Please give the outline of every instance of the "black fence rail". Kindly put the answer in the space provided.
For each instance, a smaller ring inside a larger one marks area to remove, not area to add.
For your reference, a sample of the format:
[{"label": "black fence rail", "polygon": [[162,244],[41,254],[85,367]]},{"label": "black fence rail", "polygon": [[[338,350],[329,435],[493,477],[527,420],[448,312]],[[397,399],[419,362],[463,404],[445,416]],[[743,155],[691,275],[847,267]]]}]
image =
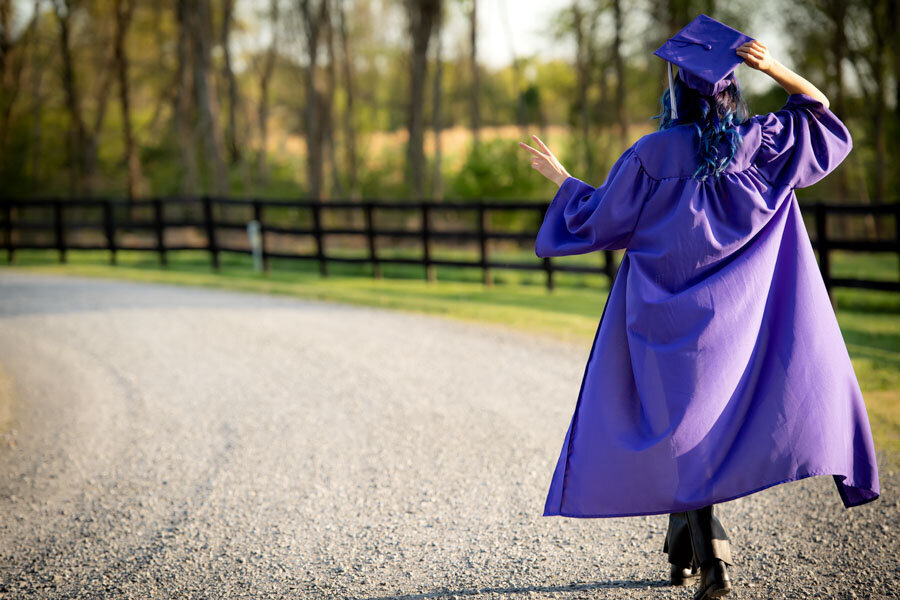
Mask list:
[{"label": "black fence rail", "polygon": [[[482,270],[484,284],[491,285],[491,269],[544,270],[547,289],[553,289],[555,272],[605,274],[612,282],[617,269],[613,251],[603,251],[604,265],[560,264],[550,257],[530,262],[506,262],[491,260],[490,240],[509,240],[533,247],[536,231],[500,231],[489,228],[490,212],[532,214],[540,224],[549,202],[417,202],[375,200],[337,201],[215,198],[206,196],[142,199],[129,202],[116,199],[0,199],[5,246],[9,262],[13,262],[16,249],[50,249],[59,251],[59,260],[65,263],[67,250],[109,250],[111,264],[115,264],[118,250],[140,250],[156,252],[162,265],[167,265],[167,251],[202,250],[209,253],[213,269],[219,270],[221,252],[252,254],[254,248],[223,243],[219,238],[220,231],[247,230],[249,215],[259,226],[262,268],[268,272],[271,258],[316,261],[320,274],[327,277],[329,262],[371,263],[374,277],[382,277],[382,263],[423,265],[427,281],[436,280],[435,266],[471,267]],[[820,269],[829,295],[835,287],[900,291],[900,281],[841,278],[832,277],[829,252],[838,250],[900,254],[900,204],[873,206],[846,205],[818,203],[802,205],[804,212],[813,215],[816,235],[812,245],[818,252]],[[885,241],[834,239],[828,237],[828,224],[833,215],[893,216],[895,239]],[[466,261],[437,258],[430,253],[432,244],[438,241],[478,242],[478,260]],[[433,228],[431,215],[446,210],[475,213],[476,229],[446,231]],[[377,242],[378,237],[418,239],[422,250],[420,258],[379,255]],[[366,256],[342,256],[326,253],[325,236],[365,236]],[[265,238],[275,235],[312,238],[315,250],[311,253],[279,252],[269,248]],[[376,228],[376,212],[419,212],[418,227]],[[166,231],[188,228],[204,232],[200,244],[167,244]],[[335,211],[349,211],[352,222],[362,222],[361,226],[324,227],[324,214]],[[120,233],[152,232],[153,245],[120,243]],[[69,238],[72,231],[89,231],[99,235],[100,242],[73,244]],[[217,214],[241,206],[245,217],[240,222]],[[50,233],[49,240],[41,241],[22,239],[30,233]],[[43,218],[29,220],[24,213],[43,208]],[[283,222],[305,223],[306,227],[284,226]],[[92,219],[85,219],[85,212],[100,212]],[[278,213],[277,220],[267,221],[268,213]],[[166,214],[174,208],[179,214],[175,219]]]}]

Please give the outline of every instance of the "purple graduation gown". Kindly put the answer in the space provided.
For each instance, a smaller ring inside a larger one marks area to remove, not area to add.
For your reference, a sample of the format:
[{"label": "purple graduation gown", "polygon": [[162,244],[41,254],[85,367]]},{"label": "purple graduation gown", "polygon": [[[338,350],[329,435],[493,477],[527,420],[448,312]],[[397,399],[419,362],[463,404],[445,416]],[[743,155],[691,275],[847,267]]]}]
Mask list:
[{"label": "purple graduation gown", "polygon": [[880,493],[876,459],[864,401],[793,191],[816,183],[840,164],[853,146],[846,126],[822,103],[804,94],[793,94],[779,111],[755,116],[739,127],[744,140],[720,180],[694,181],[698,140],[693,125],[678,126],[643,136],[615,162],[605,182],[598,189],[569,176],[551,201],[536,238],[535,251],[539,258],[572,255],[607,249],[625,249],[595,336],[574,411],[550,485],[543,516],[608,517],[660,514],[694,509],[747,495],[775,485],[818,475],[832,475],[846,508],[875,500]]}]

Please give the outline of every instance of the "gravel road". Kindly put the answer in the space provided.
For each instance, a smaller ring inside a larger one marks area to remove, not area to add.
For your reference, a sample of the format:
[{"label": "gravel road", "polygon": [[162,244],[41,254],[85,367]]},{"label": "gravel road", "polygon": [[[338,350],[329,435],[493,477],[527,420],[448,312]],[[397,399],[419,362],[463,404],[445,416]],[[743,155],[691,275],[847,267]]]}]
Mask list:
[{"label": "gravel road", "polygon": [[[14,381],[13,428],[0,437],[0,598],[356,598],[360,599],[691,598],[694,588],[670,588],[663,546],[666,515],[612,519],[573,519],[541,517],[546,492],[578,392],[590,344],[575,346],[490,327],[413,314],[261,295],[1,270],[0,275],[0,362]],[[829,476],[779,486],[718,506],[734,545],[734,598],[900,598],[898,474],[882,469],[882,498],[846,511]]]}]

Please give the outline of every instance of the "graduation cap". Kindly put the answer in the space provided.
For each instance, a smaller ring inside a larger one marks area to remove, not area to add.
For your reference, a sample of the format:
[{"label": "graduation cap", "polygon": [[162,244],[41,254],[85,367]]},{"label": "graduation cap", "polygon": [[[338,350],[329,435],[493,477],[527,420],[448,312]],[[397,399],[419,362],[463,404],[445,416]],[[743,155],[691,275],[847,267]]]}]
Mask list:
[{"label": "graduation cap", "polygon": [[713,96],[727,87],[734,79],[733,70],[745,60],[735,53],[736,49],[753,38],[726,25],[704,14],[700,14],[653,53],[667,61],[670,98],[672,117],[677,118],[675,103],[672,69],[673,63],[679,67],[678,74],[683,83],[706,96]]}]

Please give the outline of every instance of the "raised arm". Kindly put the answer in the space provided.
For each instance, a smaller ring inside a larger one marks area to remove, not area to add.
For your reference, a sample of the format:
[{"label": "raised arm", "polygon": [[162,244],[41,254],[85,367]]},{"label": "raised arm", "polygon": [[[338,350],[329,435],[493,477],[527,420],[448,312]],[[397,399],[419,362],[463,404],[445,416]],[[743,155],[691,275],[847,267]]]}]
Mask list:
[{"label": "raised arm", "polygon": [[770,55],[765,44],[757,40],[753,40],[744,44],[737,49],[736,53],[744,59],[745,64],[770,76],[790,94],[805,94],[823,103],[827,109],[830,105],[829,100],[817,87],[807,80],[782,64]]}]

